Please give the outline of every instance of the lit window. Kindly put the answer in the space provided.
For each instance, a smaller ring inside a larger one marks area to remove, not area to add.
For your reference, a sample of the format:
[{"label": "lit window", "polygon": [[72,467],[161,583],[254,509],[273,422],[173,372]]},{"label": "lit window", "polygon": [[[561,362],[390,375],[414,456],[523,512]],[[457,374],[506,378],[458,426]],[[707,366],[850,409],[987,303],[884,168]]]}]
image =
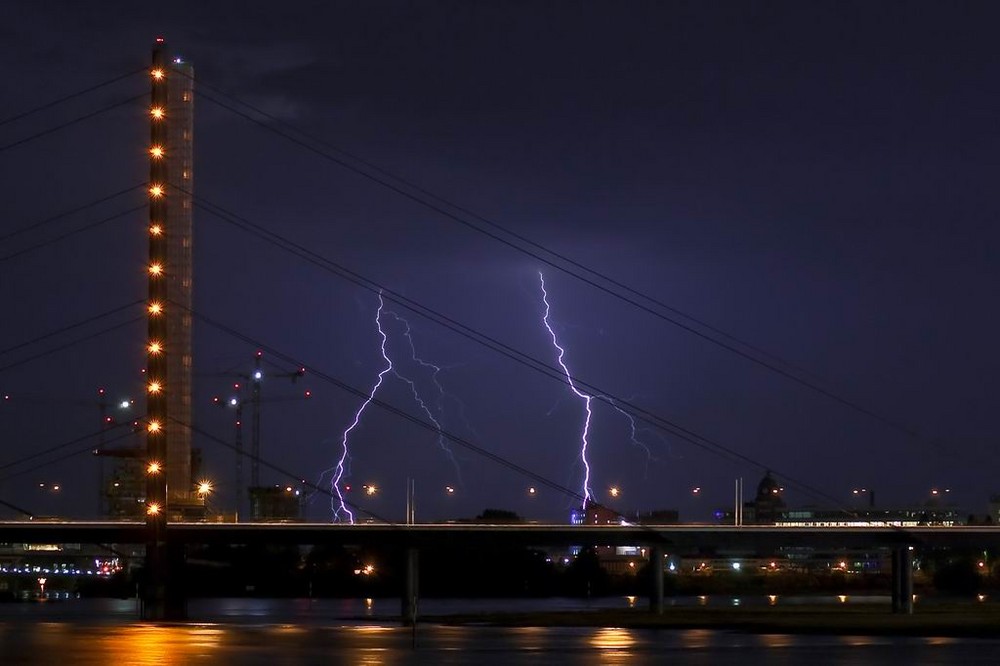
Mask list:
[{"label": "lit window", "polygon": [[191,98],[190,92],[185,90],[182,94],[182,99],[184,102],[188,102],[192,99]]}]

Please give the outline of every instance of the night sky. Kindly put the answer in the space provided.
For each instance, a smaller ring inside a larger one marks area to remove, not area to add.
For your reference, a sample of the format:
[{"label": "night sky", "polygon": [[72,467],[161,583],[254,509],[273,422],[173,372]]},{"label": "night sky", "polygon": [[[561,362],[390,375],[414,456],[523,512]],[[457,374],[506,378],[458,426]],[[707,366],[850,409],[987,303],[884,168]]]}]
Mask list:
[{"label": "night sky", "polygon": [[[874,488],[880,505],[921,505],[937,487],[967,511],[983,512],[996,483],[998,364],[997,162],[1000,61],[995,39],[1000,9],[988,3],[856,2],[534,2],[98,3],[13,1],[0,11],[0,120],[146,65],[156,35],[196,67],[196,78],[335,146],[796,366],[788,371],[879,416],[868,416],[649,314],[372,182],[201,98],[197,98],[195,192],[207,200],[553,366],[557,356],[545,329],[538,271],[544,270],[555,331],[575,376],[755,461],[735,461],[638,423],[650,456],[630,441],[627,419],[595,400],[591,438],[592,486],[599,499],[620,510],[677,508],[684,519],[705,519],[715,507],[731,505],[734,478],[744,477],[749,492],[767,467],[782,473],[790,505],[852,503],[851,488]],[[195,309],[346,384],[368,391],[383,366],[375,323],[377,296],[196,209]],[[441,411],[428,370],[411,362],[400,322],[384,318],[390,349],[448,430],[557,483],[579,491],[582,402],[562,385],[393,304],[386,305],[409,321],[419,356],[443,367]],[[10,259],[8,255],[144,202],[139,191],[0,243],[0,351],[145,297],[145,214],[142,210]],[[472,517],[486,508],[509,508],[534,519],[565,520],[575,501],[453,444],[461,478],[429,432],[371,405],[351,438],[350,483],[359,502],[388,519],[402,520],[406,477],[416,479],[418,519]],[[1,356],[0,465],[98,430],[97,386],[116,398],[141,396],[144,323],[135,323],[15,367],[9,365],[143,313],[133,309]],[[145,99],[0,152],[0,236],[147,180]],[[340,438],[361,400],[310,373],[296,384],[271,375],[292,366],[269,355],[263,395],[279,400],[263,410],[263,457],[313,482],[337,460]],[[0,469],[0,498],[42,514],[94,515],[97,461],[87,453],[10,478],[45,459]],[[232,414],[210,404],[233,381],[223,373],[250,371],[256,346],[195,323],[196,426],[229,442]],[[149,89],[142,74],[0,127],[0,147]],[[232,503],[233,453],[196,435],[221,508]],[[380,398],[419,416],[408,386],[388,375]],[[317,495],[306,510],[313,519],[330,519],[329,499]],[[651,306],[729,345],[760,355],[691,321]],[[356,493],[367,482],[383,488],[371,503]],[[37,488],[56,481],[64,487],[57,495]],[[805,493],[795,482],[811,485],[829,497]],[[265,483],[288,481],[265,468]]]}]

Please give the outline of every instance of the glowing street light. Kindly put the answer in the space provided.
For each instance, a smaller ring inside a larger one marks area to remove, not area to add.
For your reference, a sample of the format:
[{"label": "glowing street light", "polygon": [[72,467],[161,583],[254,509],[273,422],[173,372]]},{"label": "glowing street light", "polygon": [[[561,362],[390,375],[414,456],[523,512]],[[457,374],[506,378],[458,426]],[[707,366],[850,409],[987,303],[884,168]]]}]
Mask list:
[{"label": "glowing street light", "polygon": [[616,486],[613,486],[609,488],[609,493],[611,497],[615,498],[619,497],[621,493],[620,489]]},{"label": "glowing street light", "polygon": [[455,494],[455,488],[451,486],[445,486],[445,490],[446,494],[451,495]]},{"label": "glowing street light", "polygon": [[372,484],[369,484],[362,486],[367,496],[372,496],[376,495],[379,489],[376,485]]},{"label": "glowing street light", "polygon": [[197,492],[200,497],[204,498],[213,491],[213,487],[210,481],[206,480],[203,480],[198,483],[197,488]]},{"label": "glowing street light", "polygon": [[538,493],[536,488],[532,486],[533,487],[529,487],[527,491],[530,496],[534,496]]}]

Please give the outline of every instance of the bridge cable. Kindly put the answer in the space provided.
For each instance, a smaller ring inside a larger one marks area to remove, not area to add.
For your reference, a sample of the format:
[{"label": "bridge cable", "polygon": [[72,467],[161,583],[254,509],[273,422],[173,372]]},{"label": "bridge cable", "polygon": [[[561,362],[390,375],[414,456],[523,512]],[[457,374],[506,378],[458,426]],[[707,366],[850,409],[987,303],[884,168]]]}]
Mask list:
[{"label": "bridge cable", "polygon": [[5,262],[18,257],[57,243],[78,234],[95,229],[111,221],[118,219],[147,208],[147,204],[143,204],[88,223],[83,226],[75,228],[49,239],[42,241],[0,257],[0,262]]},{"label": "bridge cable", "polygon": [[[553,379],[563,384],[567,383],[565,373],[517,349],[413,300],[284,238],[214,204],[205,205],[203,197],[194,197],[198,207],[214,216],[257,236],[304,260],[374,293],[381,293],[388,300],[416,314]],[[594,397],[618,405],[624,405],[632,416],[706,450],[731,460],[738,460],[762,470],[769,470],[810,495],[832,501],[837,508],[851,514],[841,500],[758,461],[619,397],[588,382],[573,377],[574,382],[594,393]]]},{"label": "bridge cable", "polygon": [[[436,204],[407,191],[301,139],[261,121],[253,116],[198,91],[201,97],[259,126],[443,216],[547,265],[617,299],[771,371],[842,405],[876,420],[913,438],[923,439],[922,435],[911,427],[881,414],[802,377],[688,325],[538,254],[476,225]],[[643,299],[673,312],[757,353],[775,360],[799,373],[815,377],[812,373],[780,357],[706,323],[657,299],[582,264],[451,202],[342,150],[331,146],[331,149],[397,181],[433,200],[484,222],[514,237]],[[241,100],[199,81],[199,86],[206,87],[315,142],[328,146],[329,144],[289,125]]]},{"label": "bridge cable", "polygon": [[[39,458],[91,439],[125,426],[131,426],[131,423],[120,423],[101,431],[85,435],[74,439],[22,457],[0,465],[0,470],[4,470],[21,465],[32,460]],[[92,444],[88,443],[85,447],[77,449],[61,457],[46,461],[32,467],[12,472],[0,477],[0,482],[46,467],[89,451],[93,451]],[[105,440],[104,444],[110,444],[135,435],[135,431],[130,431]]]},{"label": "bridge cable", "polygon": [[148,94],[143,94],[127,98],[96,110],[76,117],[70,120],[51,127],[10,143],[0,146],[0,152],[4,152],[8,150],[53,133],[120,107],[139,100],[148,98]]},{"label": "bridge cable", "polygon": [[144,321],[145,317],[139,316],[103,329],[94,333],[81,337],[69,342],[36,354],[32,356],[16,361],[0,367],[0,373],[50,355],[117,330],[138,322]]},{"label": "bridge cable", "polygon": [[[378,398],[374,398],[370,401],[381,408],[424,428],[437,433],[462,447],[511,469],[548,487],[582,502],[584,496],[577,492],[502,457],[471,442],[408,413]],[[296,365],[309,368],[310,374],[315,375],[336,386],[363,399],[370,399],[368,394],[281,351],[237,331],[198,312],[173,303],[176,307],[181,307],[203,322],[236,338],[265,350],[270,354]],[[763,469],[767,467],[746,456],[689,431],[685,434],[667,430],[672,434],[716,455],[725,453]],[[811,495],[832,501],[836,508],[849,515],[854,515],[853,511],[845,507],[838,499],[780,472],[773,472],[788,483]],[[638,418],[661,429],[667,421],[623,401],[622,402],[643,414],[633,414]],[[565,384],[565,377],[558,378]]]},{"label": "bridge cable", "polygon": [[53,107],[75,98],[97,90],[140,73],[146,71],[146,67],[142,67],[102,82],[63,96],[41,105],[0,120],[0,127],[46,109]]},{"label": "bridge cable", "polygon": [[0,236],[0,242],[47,225],[66,217],[111,200],[137,189],[146,185],[144,181],[130,187],[54,215],[45,219],[38,221]]},{"label": "bridge cable", "polygon": [[[332,498],[336,496],[330,490],[316,483],[311,482],[292,472],[273,463],[261,456],[254,456],[252,452],[238,449],[234,444],[216,436],[197,426],[186,423],[174,417],[167,417],[172,421],[183,427],[231,450],[245,457],[257,462],[262,466],[272,470],[283,476],[303,485],[314,491]],[[345,503],[360,512],[365,514],[374,519],[392,526],[400,525],[363,507],[345,498]]]},{"label": "bridge cable", "polygon": [[36,344],[44,340],[83,326],[136,306],[145,302],[143,298],[96,315],[91,316],[84,319],[37,336],[29,340],[4,349],[0,350],[0,356],[4,355],[22,348]]}]

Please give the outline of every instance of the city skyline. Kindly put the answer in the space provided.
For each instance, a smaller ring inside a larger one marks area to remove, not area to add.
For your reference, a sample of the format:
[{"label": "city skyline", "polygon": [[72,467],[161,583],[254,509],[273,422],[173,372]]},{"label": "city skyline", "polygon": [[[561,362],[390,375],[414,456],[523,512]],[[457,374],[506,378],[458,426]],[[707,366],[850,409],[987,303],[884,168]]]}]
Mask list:
[{"label": "city skyline", "polygon": [[[149,42],[160,33],[199,70],[196,167],[206,207],[221,207],[534,357],[554,363],[536,280],[544,268],[553,303],[553,321],[576,377],[715,441],[747,458],[734,463],[669,434],[639,433],[650,454],[634,444],[620,412],[594,404],[594,490],[615,509],[667,509],[700,517],[731,501],[734,477],[753,485],[767,467],[823,491],[827,499],[790,488],[797,504],[852,501],[852,488],[874,488],[885,505],[915,504],[945,490],[970,512],[982,512],[991,493],[996,322],[988,310],[998,268],[989,255],[995,205],[985,181],[993,145],[986,113],[996,96],[986,84],[996,72],[983,20],[913,4],[901,29],[887,8],[723,8],[487,6],[455,12],[434,3],[420,16],[333,4],[309,27],[279,9],[267,31],[252,22],[226,24],[212,7],[165,19],[137,9],[100,23],[71,24],[77,8],[59,3],[60,17],[24,4],[17,11],[27,26],[0,50],[29,83],[3,95],[8,115],[145,65]],[[267,398],[311,397],[263,406],[262,457],[313,482],[336,461],[337,444],[361,400],[321,380],[323,373],[366,391],[379,373],[378,297],[261,242],[203,209],[195,211],[194,309],[246,335],[242,341],[195,321],[194,422],[216,438],[231,440],[231,417],[210,402],[230,394],[226,373],[249,373],[258,347],[281,351],[307,367],[304,384],[269,377],[297,366],[265,350]],[[401,310],[408,333],[395,323],[388,343],[439,367],[443,427],[560,485],[578,489],[580,409],[569,388]],[[419,513],[429,518],[472,517],[487,508],[510,509],[534,519],[566,520],[574,501],[469,452],[455,449],[465,482],[458,485],[432,433],[374,408],[360,425],[346,484],[380,486],[373,511],[401,518],[406,478],[417,479]],[[1,349],[143,297],[144,213],[136,213],[3,262]],[[140,397],[143,347],[142,325],[132,325],[0,374],[0,422],[5,433],[0,464],[98,429],[98,386],[116,401]],[[141,100],[0,153],[7,208],[0,235],[144,181],[148,123]],[[684,325],[830,392],[832,399],[500,245],[316,155],[331,150],[309,139],[313,152],[266,130],[288,126],[304,131],[689,314]],[[95,503],[96,459],[80,456],[0,483],[0,499],[73,513]],[[2,146],[149,88],[141,73],[95,93],[0,127]],[[196,434],[206,471],[223,497],[232,490],[232,451]],[[274,116],[255,125],[224,107],[234,103],[222,91]],[[382,400],[417,415],[408,386],[387,384]],[[134,192],[66,224],[73,229],[143,197]],[[53,232],[4,240],[4,256],[59,235]],[[715,333],[713,327],[777,355],[792,367]],[[56,483],[66,500],[38,494],[37,483]],[[309,506],[310,518],[330,518],[325,498]],[[0,357],[0,368],[30,355],[20,351]],[[290,482],[265,467],[265,484]],[[934,62],[916,57],[933,43]]]}]

